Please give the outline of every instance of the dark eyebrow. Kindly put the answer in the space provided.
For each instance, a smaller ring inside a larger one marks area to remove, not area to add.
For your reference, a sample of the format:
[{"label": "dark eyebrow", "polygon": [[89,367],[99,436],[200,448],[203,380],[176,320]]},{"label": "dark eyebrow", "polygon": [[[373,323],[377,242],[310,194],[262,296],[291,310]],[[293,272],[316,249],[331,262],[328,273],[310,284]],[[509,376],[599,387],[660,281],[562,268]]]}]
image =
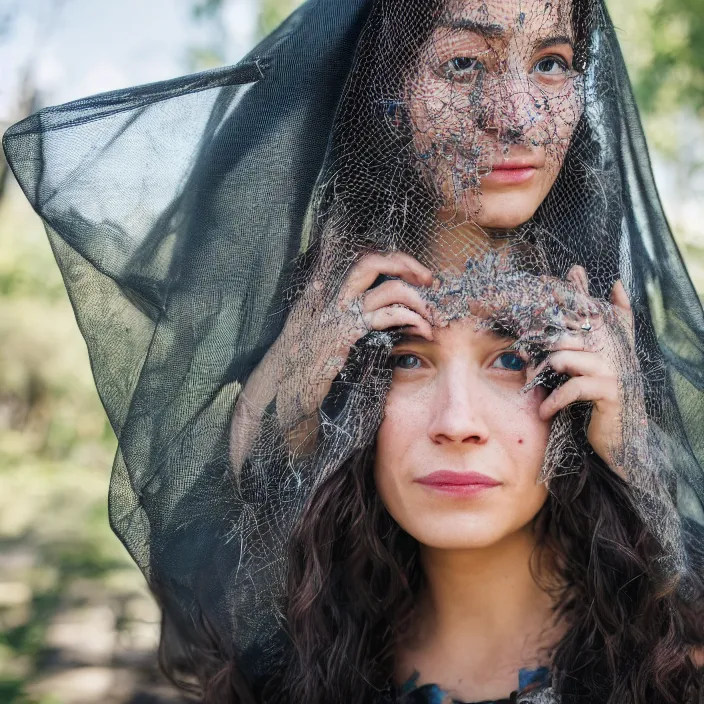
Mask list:
[{"label": "dark eyebrow", "polygon": [[506,322],[500,322],[496,320],[489,325],[488,331],[494,336],[511,342],[512,345],[521,336],[517,327]]},{"label": "dark eyebrow", "polygon": [[402,332],[399,340],[395,346],[405,343],[420,343],[431,344],[431,341],[424,337],[415,334]]},{"label": "dark eyebrow", "polygon": [[573,40],[568,36],[564,35],[562,36],[554,36],[539,40],[534,44],[533,51],[539,51],[555,46],[562,45],[568,45],[573,48]]},{"label": "dark eyebrow", "polygon": [[505,35],[506,29],[502,25],[496,24],[487,24],[464,18],[448,18],[441,21],[438,26],[449,29],[470,31],[475,32],[489,38],[497,38]]}]

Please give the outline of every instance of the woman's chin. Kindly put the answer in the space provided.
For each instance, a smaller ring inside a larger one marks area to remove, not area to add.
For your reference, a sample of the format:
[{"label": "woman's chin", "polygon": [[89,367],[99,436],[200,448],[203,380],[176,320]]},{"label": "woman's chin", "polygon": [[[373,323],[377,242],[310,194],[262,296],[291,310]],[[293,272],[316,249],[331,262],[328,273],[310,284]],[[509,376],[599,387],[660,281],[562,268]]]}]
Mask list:
[{"label": "woman's chin", "polygon": [[513,230],[518,228],[523,225],[531,219],[537,209],[523,209],[519,210],[512,208],[502,209],[498,207],[486,207],[482,213],[474,219],[478,225],[484,229],[491,230]]},{"label": "woman's chin", "polygon": [[501,521],[492,522],[484,520],[473,525],[446,525],[441,520],[437,525],[407,526],[405,530],[424,547],[436,550],[480,550],[492,547],[504,539],[508,533],[512,532],[513,526],[502,525]]},{"label": "woman's chin", "polygon": [[476,532],[478,533],[463,535],[444,535],[432,536],[423,540],[418,541],[425,549],[456,551],[464,551],[485,550],[494,546],[500,542],[505,536],[501,535],[495,535],[489,532]]},{"label": "woman's chin", "polygon": [[495,193],[489,193],[473,197],[473,202],[463,209],[466,219],[487,230],[513,230],[527,223],[535,214],[542,200],[543,193],[540,198],[531,193],[519,194]]}]

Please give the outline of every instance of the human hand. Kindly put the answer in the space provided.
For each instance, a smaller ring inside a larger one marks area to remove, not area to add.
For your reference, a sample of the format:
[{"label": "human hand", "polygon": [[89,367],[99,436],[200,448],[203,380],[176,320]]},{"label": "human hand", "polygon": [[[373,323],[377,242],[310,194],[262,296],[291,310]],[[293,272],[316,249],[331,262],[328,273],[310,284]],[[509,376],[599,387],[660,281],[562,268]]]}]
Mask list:
[{"label": "human hand", "polygon": [[[399,252],[375,253],[364,255],[349,269],[341,286],[334,287],[334,277],[324,260],[292,310],[280,337],[270,354],[277,358],[276,365],[278,369],[277,416],[284,427],[291,427],[316,412],[329,392],[332,382],[346,364],[352,347],[369,332],[403,327],[413,334],[432,340],[433,336],[429,303],[420,296],[418,287],[428,287],[434,282],[430,270],[408,255]],[[395,278],[384,281],[374,288],[370,288],[381,275]]]},{"label": "human hand", "polygon": [[[551,346],[549,356],[529,374],[533,379],[549,368],[558,374],[569,376],[568,380],[550,393],[538,409],[542,420],[552,419],[559,411],[576,402],[591,402],[592,408],[587,434],[587,438],[593,449],[612,469],[625,479],[624,454],[624,419],[627,412],[629,421],[634,420],[642,425],[647,424],[635,347],[634,324],[630,302],[621,281],[617,281],[611,292],[611,304],[601,304],[602,312],[594,318],[584,317],[569,329]],[[588,283],[585,269],[575,265],[566,278],[588,296]],[[623,407],[628,398],[629,409]]]}]

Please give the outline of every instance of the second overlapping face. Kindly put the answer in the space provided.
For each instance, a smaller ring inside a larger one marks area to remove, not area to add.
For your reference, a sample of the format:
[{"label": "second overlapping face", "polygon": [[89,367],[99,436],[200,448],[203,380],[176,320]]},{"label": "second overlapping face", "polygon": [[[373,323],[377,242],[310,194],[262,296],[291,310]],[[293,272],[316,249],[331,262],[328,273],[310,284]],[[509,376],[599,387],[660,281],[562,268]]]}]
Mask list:
[{"label": "second overlapping face", "polygon": [[433,32],[422,48],[419,64],[407,81],[406,98],[417,162],[442,200],[441,218],[456,225],[469,220],[487,228],[514,228],[530,220],[554,184],[584,108],[584,76],[575,68],[575,46],[578,41],[572,26],[572,1],[516,0],[450,0],[442,10]]}]

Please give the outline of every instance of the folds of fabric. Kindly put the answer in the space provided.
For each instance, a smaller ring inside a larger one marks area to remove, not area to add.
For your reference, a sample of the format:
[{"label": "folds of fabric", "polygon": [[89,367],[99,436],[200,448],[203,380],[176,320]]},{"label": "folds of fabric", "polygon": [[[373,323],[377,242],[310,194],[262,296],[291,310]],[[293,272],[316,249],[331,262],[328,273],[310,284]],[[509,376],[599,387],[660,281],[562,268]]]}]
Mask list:
[{"label": "folds of fabric", "polygon": [[[111,523],[182,631],[187,634],[193,623],[208,622],[228,656],[238,657],[249,679],[264,678],[277,654],[277,609],[269,582],[282,579],[285,537],[292,519],[272,520],[296,489],[291,467],[271,467],[272,476],[243,500],[229,465],[228,429],[237,397],[246,379],[278,336],[287,314],[293,264],[317,235],[315,210],[328,183],[340,192],[340,171],[369,179],[365,192],[374,197],[374,167],[353,167],[354,145],[340,146],[348,122],[334,119],[352,114],[345,97],[354,93],[369,27],[376,32],[390,12],[403,12],[403,4],[385,0],[311,0],[236,66],[138,88],[123,90],[43,110],[7,130],[3,142],[7,158],[26,196],[43,219],[89,351],[98,390],[119,442],[110,489]],[[587,75],[584,144],[563,167],[575,169],[577,189],[568,195],[559,181],[536,220],[536,229],[558,245],[548,257],[557,276],[576,263],[586,267],[603,297],[618,277],[626,281],[636,312],[640,359],[648,380],[651,415],[663,431],[661,444],[675,470],[680,514],[695,528],[704,526],[704,314],[665,220],[652,177],[644,137],[614,32],[604,8],[596,3],[599,19],[592,37],[593,64]],[[390,96],[379,95],[388,121]]]}]

